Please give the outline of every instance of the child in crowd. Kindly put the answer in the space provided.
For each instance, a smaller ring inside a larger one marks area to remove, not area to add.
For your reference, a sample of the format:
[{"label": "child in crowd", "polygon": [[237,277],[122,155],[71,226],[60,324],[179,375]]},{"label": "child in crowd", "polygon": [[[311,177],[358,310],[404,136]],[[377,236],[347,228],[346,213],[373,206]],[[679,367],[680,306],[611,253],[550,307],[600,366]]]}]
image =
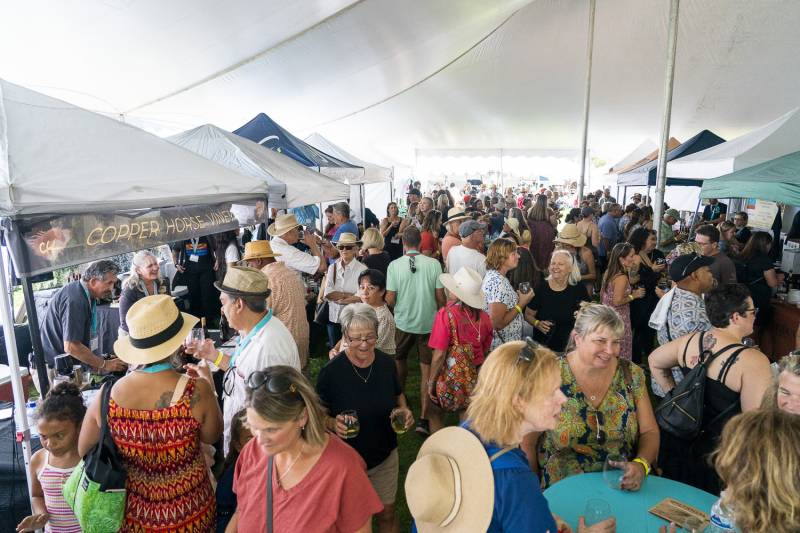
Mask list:
[{"label": "child in crowd", "polygon": [[237,501],[236,494],[232,491],[235,467],[240,451],[252,438],[252,434],[245,425],[243,420],[247,409],[242,409],[233,418],[231,425],[231,444],[229,452],[225,460],[220,474],[217,479],[216,495],[217,509],[217,533],[224,533],[229,522],[237,507]]},{"label": "child in crowd", "polygon": [[63,381],[50,390],[37,412],[38,428],[42,448],[32,456],[30,465],[32,492],[32,515],[23,519],[17,527],[17,531],[33,531],[44,528],[45,533],[80,533],[81,529],[78,520],[65,500],[62,491],[64,484],[81,459],[78,450],[78,440],[81,425],[86,409],[79,389],[75,384]]}]

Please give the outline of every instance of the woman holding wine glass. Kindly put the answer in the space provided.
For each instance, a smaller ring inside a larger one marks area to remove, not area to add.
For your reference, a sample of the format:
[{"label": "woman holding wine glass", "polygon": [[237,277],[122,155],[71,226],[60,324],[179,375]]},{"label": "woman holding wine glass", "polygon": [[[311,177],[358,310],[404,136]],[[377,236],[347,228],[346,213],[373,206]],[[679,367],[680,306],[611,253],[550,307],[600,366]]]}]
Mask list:
[{"label": "woman holding wine glass", "polygon": [[[331,360],[320,371],[317,382],[317,392],[329,415],[326,419],[326,426],[348,442],[366,462],[368,476],[384,507],[377,515],[378,531],[385,533],[395,532],[398,528],[395,503],[399,473],[399,458],[397,448],[397,433],[403,433],[415,423],[401,387],[393,358],[376,349],[379,321],[374,308],[368,304],[358,303],[346,306],[341,312],[340,317],[347,348]],[[356,422],[360,426],[356,435],[353,427]]]}]

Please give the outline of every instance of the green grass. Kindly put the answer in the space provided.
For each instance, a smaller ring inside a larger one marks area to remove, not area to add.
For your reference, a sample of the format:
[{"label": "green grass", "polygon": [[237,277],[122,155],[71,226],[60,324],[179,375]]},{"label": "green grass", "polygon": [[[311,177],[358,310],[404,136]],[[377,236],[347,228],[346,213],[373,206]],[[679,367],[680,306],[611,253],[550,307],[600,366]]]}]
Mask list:
[{"label": "green grass", "polygon": [[[396,507],[401,532],[406,532],[410,530],[411,518],[405,499],[404,484],[407,470],[416,458],[419,449],[424,439],[411,429],[407,433],[398,436],[398,450],[400,466]],[[418,360],[416,356],[412,356],[409,360],[409,369],[405,392],[408,400],[409,405],[414,413],[415,419],[419,417],[419,407],[420,401],[419,396],[420,376]],[[314,383],[321,368],[327,361],[327,349],[318,345],[313,351],[312,357],[309,361],[309,370]],[[453,416],[446,418],[446,424],[455,424],[458,420]]]}]

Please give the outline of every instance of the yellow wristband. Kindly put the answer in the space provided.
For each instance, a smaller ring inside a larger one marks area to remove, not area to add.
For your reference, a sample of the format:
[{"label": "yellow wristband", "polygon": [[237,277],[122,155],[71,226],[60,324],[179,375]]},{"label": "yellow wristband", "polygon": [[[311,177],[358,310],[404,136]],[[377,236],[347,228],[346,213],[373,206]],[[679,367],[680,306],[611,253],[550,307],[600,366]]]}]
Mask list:
[{"label": "yellow wristband", "polygon": [[629,294],[628,297],[630,301],[633,301],[634,300],[634,296],[631,294]]},{"label": "yellow wristband", "polygon": [[533,324],[534,327],[538,326],[540,322],[540,320],[536,319],[534,319]]},{"label": "yellow wristband", "polygon": [[649,464],[645,459],[639,457],[635,457],[632,461],[638,463],[643,466],[643,467],[645,471],[645,476],[648,476],[651,470],[651,468]]},{"label": "yellow wristband", "polygon": [[523,310],[518,304],[514,306],[514,308],[520,315],[523,314]]},{"label": "yellow wristband", "polygon": [[218,351],[218,355],[216,359],[214,360],[213,364],[218,367],[219,367],[221,363],[224,356],[224,354],[222,351]]}]

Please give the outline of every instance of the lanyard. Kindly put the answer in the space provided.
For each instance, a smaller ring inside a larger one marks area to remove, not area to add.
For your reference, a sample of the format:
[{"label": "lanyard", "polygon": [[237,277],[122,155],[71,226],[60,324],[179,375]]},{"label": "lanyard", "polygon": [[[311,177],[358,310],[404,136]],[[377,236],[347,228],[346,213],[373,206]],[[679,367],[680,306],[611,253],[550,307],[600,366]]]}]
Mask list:
[{"label": "lanyard", "polygon": [[172,364],[168,362],[165,362],[139,369],[137,369],[138,372],[151,373],[156,373],[171,369],[173,369]]},{"label": "lanyard", "polygon": [[91,297],[89,292],[85,285],[81,282],[81,287],[82,287],[86,296],[89,301],[91,310],[91,316],[90,337],[92,338],[96,336],[97,330],[96,304],[96,301]]},{"label": "lanyard", "polygon": [[267,313],[245,337],[238,343],[230,360],[229,365],[230,368],[234,367],[236,359],[249,344],[257,333],[268,323],[272,316],[272,310],[270,309]]},{"label": "lanyard", "polygon": [[197,255],[197,250],[199,243],[199,238],[193,238],[191,239],[192,247],[192,255]]}]

